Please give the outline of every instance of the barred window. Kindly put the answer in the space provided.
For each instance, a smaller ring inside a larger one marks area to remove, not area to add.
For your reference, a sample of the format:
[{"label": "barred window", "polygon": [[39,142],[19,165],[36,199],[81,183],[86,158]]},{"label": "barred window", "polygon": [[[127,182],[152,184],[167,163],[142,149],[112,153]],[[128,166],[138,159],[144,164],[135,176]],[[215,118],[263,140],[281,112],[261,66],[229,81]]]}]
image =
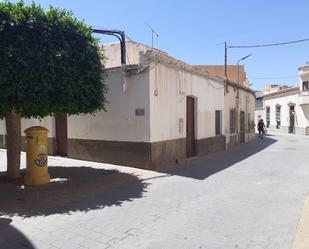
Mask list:
[{"label": "barred window", "polygon": [[279,129],[280,128],[281,120],[281,106],[277,105],[276,108],[276,115],[275,113],[276,117],[276,124],[277,122],[276,128]]},{"label": "barred window", "polygon": [[270,107],[266,107],[266,127],[269,128],[270,124]]},{"label": "barred window", "polygon": [[281,118],[281,106],[276,106],[276,121],[279,122],[280,122]]},{"label": "barred window", "polygon": [[308,81],[304,81],[306,82],[303,82],[303,91],[308,91],[309,89],[309,82]]},{"label": "barred window", "polygon": [[266,110],[266,121],[269,122],[270,122],[270,107],[267,107]]},{"label": "barred window", "polygon": [[230,110],[230,133],[235,133],[236,131],[236,110],[237,109],[233,108],[231,109]]}]

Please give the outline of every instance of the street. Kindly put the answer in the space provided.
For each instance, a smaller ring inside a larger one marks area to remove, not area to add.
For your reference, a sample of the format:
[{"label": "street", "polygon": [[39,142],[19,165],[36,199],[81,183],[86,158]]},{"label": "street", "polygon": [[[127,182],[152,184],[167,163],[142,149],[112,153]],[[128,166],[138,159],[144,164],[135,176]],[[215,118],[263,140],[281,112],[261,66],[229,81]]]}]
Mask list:
[{"label": "street", "polygon": [[[263,140],[258,140],[234,149],[209,155],[205,157],[189,160],[186,166],[181,166],[168,172],[156,172],[112,165],[55,157],[49,157],[50,173],[55,182],[45,186],[20,188],[13,184],[0,182],[0,249],[27,248],[74,248],[173,249],[229,249],[233,248],[244,249],[262,248],[277,249],[291,249],[297,226],[302,213],[304,203],[309,193],[309,138],[304,136],[282,135],[269,135]],[[6,151],[0,150],[0,173],[5,171]],[[23,169],[25,166],[25,154],[22,158]]]}]

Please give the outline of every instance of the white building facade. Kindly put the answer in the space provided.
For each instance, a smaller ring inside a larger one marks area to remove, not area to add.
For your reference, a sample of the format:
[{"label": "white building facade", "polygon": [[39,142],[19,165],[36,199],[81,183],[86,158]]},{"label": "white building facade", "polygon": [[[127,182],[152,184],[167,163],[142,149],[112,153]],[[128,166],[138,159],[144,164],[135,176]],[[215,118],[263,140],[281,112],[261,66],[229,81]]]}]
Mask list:
[{"label": "white building facade", "polygon": [[225,129],[224,133],[226,137],[227,148],[233,147],[239,143],[245,143],[249,142],[255,138],[254,119],[255,103],[255,94],[250,90],[249,92],[248,88],[241,86],[232,82],[228,82],[226,88],[224,102],[225,100]]},{"label": "white building facade", "polygon": [[[177,164],[192,156],[203,155],[212,151],[224,150],[226,145],[225,137],[223,133],[224,89],[224,83],[222,79],[212,78],[205,73],[197,70],[185,63],[175,59],[160,51],[150,49],[142,45],[128,42],[127,47],[128,57],[131,64],[129,71],[124,72],[119,63],[119,44],[111,44],[104,47],[106,57],[114,55],[112,60],[106,62],[110,74],[106,82],[109,89],[107,111],[98,113],[95,117],[89,115],[83,116],[73,116],[68,118],[68,153],[70,157],[90,160],[111,162],[119,164],[152,169],[163,167],[169,164]],[[216,135],[215,120],[216,111],[221,113],[219,123],[220,133]]]},{"label": "white building facade", "polygon": [[263,118],[264,121],[269,130],[274,132],[295,134],[302,135],[309,135],[309,65],[305,65],[298,69],[299,75],[299,86],[297,87],[288,88],[271,93],[263,96],[263,106],[262,110],[256,110],[260,113],[258,118]]},{"label": "white building facade", "polygon": [[[129,64],[125,70],[120,65],[120,49],[119,44],[110,44],[104,47],[105,55],[107,59],[105,64],[109,74],[106,80],[108,90],[106,112],[101,111],[94,115],[78,115],[67,117],[48,117],[42,120],[22,120],[22,130],[34,125],[40,125],[49,129],[49,153],[67,156],[73,158],[118,164],[150,169],[164,168],[168,165],[180,163],[189,157],[199,156],[224,149],[240,142],[247,142],[254,138],[254,131],[251,126],[254,116],[254,94],[250,89],[246,88],[196,69],[192,66],[171,57],[165,53],[134,42],[127,42],[126,47]],[[0,146],[5,148],[5,128],[4,121],[0,121]]]}]

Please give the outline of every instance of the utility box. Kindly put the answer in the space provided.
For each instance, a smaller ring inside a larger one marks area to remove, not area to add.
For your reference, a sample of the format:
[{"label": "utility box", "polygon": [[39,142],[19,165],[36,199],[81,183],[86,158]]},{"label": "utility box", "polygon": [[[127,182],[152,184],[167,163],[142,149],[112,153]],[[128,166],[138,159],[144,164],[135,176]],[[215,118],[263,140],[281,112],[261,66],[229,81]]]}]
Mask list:
[{"label": "utility box", "polygon": [[27,173],[25,177],[24,181],[26,185],[38,185],[45,184],[49,183],[50,179],[50,175],[48,173],[48,129],[39,126],[35,126],[29,128],[24,131],[26,135],[26,161]]}]

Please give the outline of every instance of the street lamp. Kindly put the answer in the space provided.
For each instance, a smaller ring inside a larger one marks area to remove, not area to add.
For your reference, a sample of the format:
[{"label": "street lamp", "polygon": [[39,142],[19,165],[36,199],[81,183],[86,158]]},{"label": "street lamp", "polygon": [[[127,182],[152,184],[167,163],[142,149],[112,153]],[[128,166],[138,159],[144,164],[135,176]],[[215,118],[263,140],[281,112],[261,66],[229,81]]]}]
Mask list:
[{"label": "street lamp", "polygon": [[251,54],[248,55],[242,58],[237,61],[237,82],[239,85],[239,63],[244,60],[253,55]]}]

